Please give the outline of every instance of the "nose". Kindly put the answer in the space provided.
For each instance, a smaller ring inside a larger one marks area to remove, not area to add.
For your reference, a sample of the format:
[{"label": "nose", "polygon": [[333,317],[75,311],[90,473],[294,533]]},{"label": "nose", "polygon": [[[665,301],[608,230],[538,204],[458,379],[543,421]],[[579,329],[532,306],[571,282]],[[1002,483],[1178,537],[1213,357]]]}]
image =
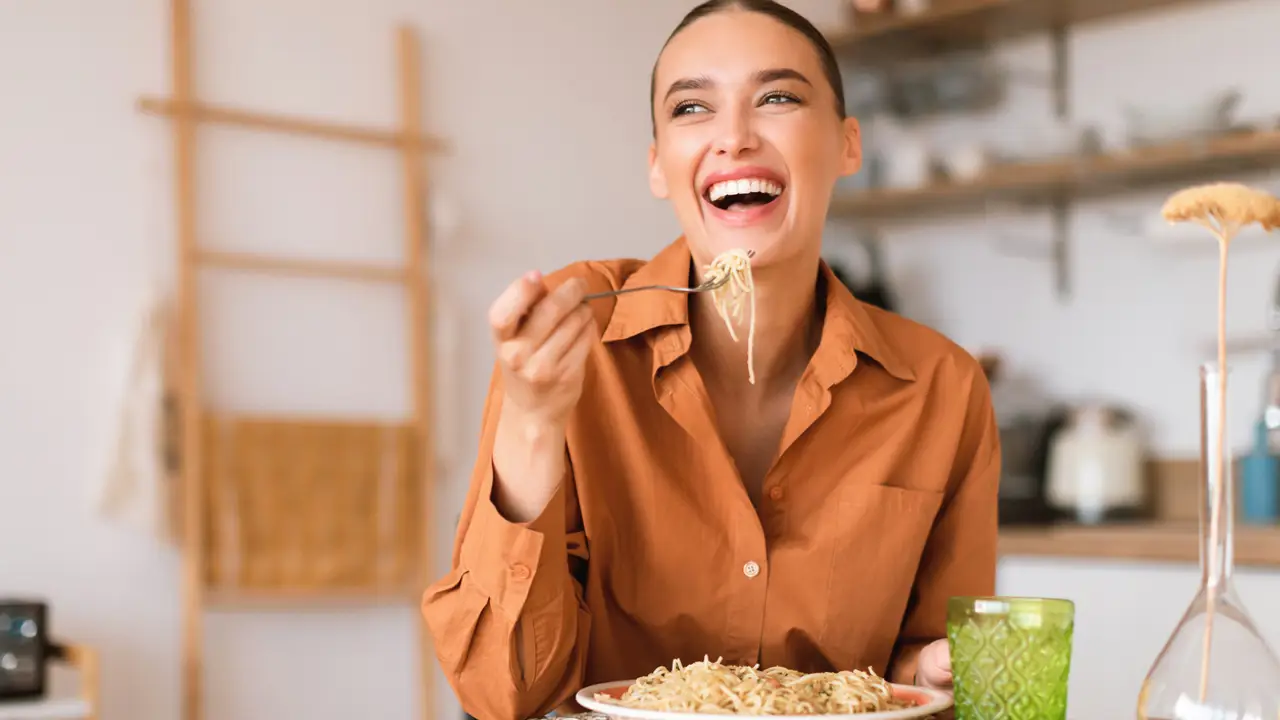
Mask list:
[{"label": "nose", "polygon": [[718,113],[718,121],[717,134],[714,147],[717,154],[736,157],[759,148],[759,141],[752,113],[746,109],[735,108]]}]

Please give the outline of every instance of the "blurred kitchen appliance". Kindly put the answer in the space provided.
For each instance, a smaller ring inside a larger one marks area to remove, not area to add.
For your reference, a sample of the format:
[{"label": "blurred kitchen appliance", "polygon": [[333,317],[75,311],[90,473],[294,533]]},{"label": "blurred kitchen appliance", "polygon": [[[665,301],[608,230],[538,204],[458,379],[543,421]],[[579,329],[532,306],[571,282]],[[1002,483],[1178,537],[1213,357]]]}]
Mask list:
[{"label": "blurred kitchen appliance", "polygon": [[977,358],[989,383],[1000,436],[1002,469],[998,494],[999,523],[1003,526],[1022,525],[1044,525],[1052,522],[1054,515],[1045,498],[1046,461],[1050,439],[1064,421],[1065,413],[1048,404],[1028,387],[1003,371],[1002,359],[996,354],[978,354]]},{"label": "blurred kitchen appliance", "polygon": [[9,599],[0,599],[0,701],[39,699],[45,695],[48,662],[51,658],[51,650],[47,629],[48,609],[46,604],[36,601]]},{"label": "blurred kitchen appliance", "polygon": [[1127,412],[1099,404],[1087,404],[1072,409],[1066,425],[1051,439],[1046,495],[1050,505],[1061,514],[1082,524],[1095,524],[1116,520],[1136,519],[1144,515],[1147,502],[1144,474],[1145,451],[1136,423]]},{"label": "blurred kitchen appliance", "polygon": [[1065,412],[1058,410],[1052,410],[1042,415],[1025,415],[1000,424],[1002,470],[998,495],[999,522],[1002,526],[1017,525],[1044,525],[1054,521],[1055,515],[1046,498],[1046,469],[1049,444],[1054,434],[1064,422]]}]

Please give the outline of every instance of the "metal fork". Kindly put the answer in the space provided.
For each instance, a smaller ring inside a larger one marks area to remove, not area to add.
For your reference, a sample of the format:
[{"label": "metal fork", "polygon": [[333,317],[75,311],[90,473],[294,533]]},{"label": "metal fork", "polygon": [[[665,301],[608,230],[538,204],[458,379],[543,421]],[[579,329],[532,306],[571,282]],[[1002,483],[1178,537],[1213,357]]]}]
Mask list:
[{"label": "metal fork", "polygon": [[[659,285],[651,285],[626,288],[584,295],[584,301],[587,301],[647,290],[662,290],[690,294],[705,292],[717,289],[728,283],[730,277],[727,273],[722,276],[709,279],[694,287],[690,287]],[[748,257],[754,257],[754,250],[747,250]]]}]

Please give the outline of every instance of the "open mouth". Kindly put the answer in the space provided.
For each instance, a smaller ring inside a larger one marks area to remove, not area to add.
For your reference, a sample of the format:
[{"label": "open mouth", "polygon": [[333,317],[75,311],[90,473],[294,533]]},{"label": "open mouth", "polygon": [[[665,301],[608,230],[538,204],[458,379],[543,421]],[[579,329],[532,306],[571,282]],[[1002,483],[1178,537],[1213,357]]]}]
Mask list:
[{"label": "open mouth", "polygon": [[716,208],[723,211],[744,210],[765,206],[775,201],[785,189],[781,183],[763,178],[744,178],[735,180],[729,180],[715,183],[708,187],[704,194],[706,200]]}]

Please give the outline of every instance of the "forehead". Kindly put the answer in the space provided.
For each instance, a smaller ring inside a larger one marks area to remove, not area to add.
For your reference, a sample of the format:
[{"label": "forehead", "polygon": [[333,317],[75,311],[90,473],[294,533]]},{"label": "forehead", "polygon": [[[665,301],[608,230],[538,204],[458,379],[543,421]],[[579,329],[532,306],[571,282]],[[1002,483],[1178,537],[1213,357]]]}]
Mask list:
[{"label": "forehead", "polygon": [[672,39],[660,57],[656,69],[656,91],[661,95],[669,84],[677,79],[692,76],[707,76],[714,80],[729,82],[747,79],[762,68],[792,68],[811,78],[821,75],[821,63],[809,39],[798,31],[767,15],[748,11],[733,10],[713,14],[695,21]]}]

